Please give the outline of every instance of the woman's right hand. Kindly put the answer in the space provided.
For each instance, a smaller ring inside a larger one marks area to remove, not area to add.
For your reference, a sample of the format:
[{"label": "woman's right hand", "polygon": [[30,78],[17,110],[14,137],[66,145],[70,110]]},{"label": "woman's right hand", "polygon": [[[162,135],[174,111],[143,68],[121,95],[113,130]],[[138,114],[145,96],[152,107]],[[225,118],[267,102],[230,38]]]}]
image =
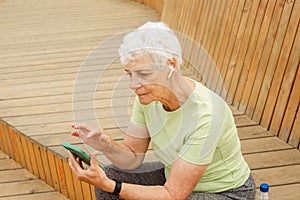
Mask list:
[{"label": "woman's right hand", "polygon": [[73,123],[72,128],[76,129],[76,131],[72,131],[71,134],[73,136],[78,137],[86,144],[90,146],[99,151],[109,151],[110,147],[111,149],[113,145],[113,141],[110,135],[106,134],[103,130],[90,129],[87,125],[83,124],[74,124]]}]

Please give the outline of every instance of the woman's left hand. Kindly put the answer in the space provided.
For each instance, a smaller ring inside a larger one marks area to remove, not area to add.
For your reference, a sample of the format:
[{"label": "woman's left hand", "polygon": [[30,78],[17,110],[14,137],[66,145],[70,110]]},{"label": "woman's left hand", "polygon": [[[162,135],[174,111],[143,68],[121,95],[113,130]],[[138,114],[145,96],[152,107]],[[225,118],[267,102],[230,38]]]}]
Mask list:
[{"label": "woman's left hand", "polygon": [[69,162],[70,167],[74,173],[77,179],[78,180],[86,182],[95,186],[102,189],[103,190],[108,192],[112,192],[114,187],[114,181],[108,178],[105,173],[98,165],[95,154],[91,155],[90,167],[86,169],[84,169],[80,166],[80,162],[81,162],[77,157],[77,160],[73,154],[69,152],[70,157]]}]

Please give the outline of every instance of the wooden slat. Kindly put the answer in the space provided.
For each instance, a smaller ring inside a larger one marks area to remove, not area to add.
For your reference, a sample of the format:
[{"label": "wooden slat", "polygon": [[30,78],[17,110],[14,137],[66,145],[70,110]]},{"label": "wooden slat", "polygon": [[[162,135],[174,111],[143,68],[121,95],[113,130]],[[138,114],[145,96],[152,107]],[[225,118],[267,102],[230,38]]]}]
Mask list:
[{"label": "wooden slat", "polygon": [[33,170],[32,163],[31,164],[30,156],[27,144],[27,141],[25,137],[21,137],[21,142],[24,154],[25,164],[26,169],[30,171],[32,174]]},{"label": "wooden slat", "polygon": [[[267,101],[266,102],[267,107],[266,105],[262,119],[261,124],[266,127],[270,124],[271,120],[276,119],[277,116],[273,116],[271,115],[276,115],[279,113],[274,113],[274,111],[278,96],[281,85],[283,80],[282,80],[286,70],[288,62],[288,60],[292,50],[292,46],[295,38],[295,34],[297,33],[297,27],[299,26],[295,26],[295,24],[299,24],[300,17],[300,13],[297,11],[300,10],[300,2],[295,0],[295,4],[293,8],[293,11],[290,18],[289,25],[288,25],[285,37],[278,61],[276,70],[275,71]],[[299,56],[299,49],[297,49],[295,57]],[[273,131],[275,134],[277,130],[275,130],[271,128],[270,131]],[[280,121],[274,121],[274,123],[280,123]],[[298,61],[299,63],[299,59],[295,58],[297,63]],[[295,66],[290,66],[292,67],[297,67],[298,62]],[[280,114],[279,114],[281,119],[282,118]],[[293,79],[293,77],[290,78]]]},{"label": "wooden slat", "polygon": [[268,137],[264,138],[260,138],[247,140],[243,140],[241,141],[242,151],[245,154],[263,152],[269,152],[277,150],[281,150],[292,149],[292,147],[284,142],[284,141],[277,139],[279,138],[273,137]]},{"label": "wooden slat", "polygon": [[54,185],[52,185],[56,190],[60,192],[60,188],[58,174],[56,168],[55,158],[53,154],[48,151],[47,153],[49,165],[50,166],[50,170],[52,179],[52,184]]},{"label": "wooden slat", "polygon": [[45,200],[53,199],[58,200],[66,200],[68,199],[59,193],[54,191],[49,191],[51,192],[44,193],[30,194],[14,196],[8,197],[4,197],[0,199],[3,200],[30,200],[34,199]]},{"label": "wooden slat", "polygon": [[296,183],[298,184],[291,184],[278,186],[274,186],[270,188],[270,191],[272,195],[273,199],[283,199],[296,200],[300,199],[300,193],[293,191],[298,191],[300,187],[300,183]]},{"label": "wooden slat", "polygon": [[1,144],[0,142],[1,146],[1,149],[4,153],[9,154],[8,141],[6,139],[6,134],[5,134],[3,126],[4,126],[4,124],[0,119],[0,136]]},{"label": "wooden slat", "polygon": [[[299,184],[300,169],[300,165],[290,165],[292,166],[288,166],[271,168],[255,170],[252,171],[257,187],[260,183],[267,182],[271,187],[280,185],[291,184]],[[295,193],[300,193],[297,191],[295,191]]]},{"label": "wooden slat", "polygon": [[[228,102],[232,102],[234,106],[238,107],[244,86],[245,82],[246,82],[248,73],[247,72],[248,66],[250,62],[249,60],[253,55],[255,48],[252,47],[258,43],[262,48],[264,43],[262,40],[259,44],[258,36],[265,39],[264,36],[268,29],[268,24],[270,20],[268,17],[265,17],[265,12],[267,16],[271,14],[268,13],[272,13],[273,4],[275,4],[275,1],[253,1],[249,15],[249,19],[247,21],[245,32],[243,36],[243,39],[239,53],[236,63],[234,77],[232,77],[232,81],[229,90],[234,92],[234,97],[228,97],[233,99],[228,99]],[[255,62],[259,61],[259,59],[251,59]],[[264,10],[267,9],[267,11]]]},{"label": "wooden slat", "polygon": [[73,173],[69,166],[68,162],[64,161],[62,161],[63,165],[64,172],[65,176],[66,184],[68,193],[68,197],[71,199],[76,199],[76,195],[74,186],[73,182],[74,182],[72,174]]},{"label": "wooden slat", "polygon": [[45,182],[51,186],[53,187],[54,184],[53,184],[51,171],[50,166],[47,155],[47,151],[45,149],[41,149],[41,159],[43,166],[43,167],[45,174]]},{"label": "wooden slat", "polygon": [[272,168],[276,167],[300,164],[300,154],[298,150],[296,149],[289,149],[287,150],[276,151],[270,152],[265,152],[261,153],[249,154],[245,155],[245,158],[249,165],[252,170],[268,168]]},{"label": "wooden slat", "polygon": [[28,181],[16,182],[4,183],[0,183],[1,191],[2,189],[1,195],[0,197],[4,197],[10,195],[22,195],[36,193],[47,192],[54,191],[53,188],[52,188],[39,180],[26,180]]},{"label": "wooden slat", "polygon": [[270,137],[274,135],[272,134],[265,129],[260,126],[256,125],[252,125],[250,126],[246,126],[238,127],[238,133],[239,137],[241,140],[255,138],[266,137]]},{"label": "wooden slat", "polygon": [[[290,120],[294,121],[293,120],[294,117],[295,119],[295,110],[294,113],[289,113],[289,110],[287,109],[289,98],[291,98],[291,91],[294,83],[295,87],[297,87],[297,86],[295,82],[297,71],[299,71],[299,67],[300,63],[299,64],[300,50],[300,29],[298,26],[298,30],[290,53],[290,58],[288,61],[286,69],[284,73],[283,74],[282,83],[280,87],[280,90],[278,94],[277,100],[269,130],[274,133],[279,133],[279,130],[282,123],[283,118],[285,118],[281,116],[287,116],[292,115]],[[296,106],[299,102],[299,100],[295,99],[295,101],[291,103],[293,104],[291,105]],[[280,138],[287,142],[288,138],[287,136],[283,137],[279,135]],[[300,96],[298,93],[298,98],[300,98]],[[286,105],[284,106],[281,105]]]},{"label": "wooden slat", "polygon": [[9,170],[1,170],[0,172],[0,176],[1,178],[0,183],[5,183],[21,181],[26,181],[30,180],[37,179],[37,177],[28,172],[25,168],[22,169],[20,165],[18,165],[18,170],[17,168],[16,170],[14,165],[13,168],[9,168]]},{"label": "wooden slat", "polygon": [[8,161],[7,157],[6,159],[1,159],[0,162],[0,171],[10,169],[18,169],[22,167],[17,163],[15,161],[11,160]]},{"label": "wooden slat", "polygon": [[66,196],[70,195],[68,194],[67,185],[66,176],[65,178],[66,174],[64,172],[63,162],[59,157],[55,157],[56,168],[58,176],[59,184],[60,188],[60,192],[65,196]]},{"label": "wooden slat", "polygon": [[227,46],[229,46],[230,42],[230,36],[233,35],[232,31],[234,31],[233,28],[236,12],[239,10],[242,5],[240,5],[244,2],[240,1],[232,1],[230,10],[228,20],[226,23],[225,31],[224,33],[224,37],[221,43],[220,51],[216,60],[216,63],[218,67],[220,70],[220,77],[217,77],[218,79],[216,86],[215,91],[220,94],[222,92],[224,80],[226,75],[227,65],[226,67],[223,63],[227,50]]},{"label": "wooden slat", "polygon": [[[261,13],[258,17],[258,21],[259,22],[255,23],[250,43],[249,44],[248,50],[244,60],[245,66],[241,75],[241,84],[239,84],[235,98],[234,105],[239,106],[239,110],[245,112],[252,90],[255,96],[260,89],[260,85],[258,86],[262,81],[262,77],[264,74],[271,49],[276,33],[278,22],[280,19],[280,15],[283,8],[282,4],[278,1],[269,1],[266,10],[263,20],[261,25]],[[276,4],[274,9],[274,3]]]},{"label": "wooden slat", "polygon": [[39,177],[39,171],[38,167],[37,158],[36,159],[33,147],[34,144],[31,141],[27,140],[26,139],[28,151],[28,159],[30,160],[31,164],[31,170],[32,170],[31,172],[38,177]]},{"label": "wooden slat", "polygon": [[[281,17],[279,22],[278,27],[274,41],[277,41],[273,43],[273,44],[271,53],[267,63],[267,69],[261,86],[261,90],[258,95],[252,94],[252,96],[249,100],[249,103],[247,107],[246,113],[249,117],[253,115],[253,119],[256,121],[260,121],[263,112],[266,113],[267,114],[264,115],[269,115],[271,114],[265,112],[271,112],[266,110],[264,111],[264,107],[266,102],[266,98],[267,98],[270,91],[271,85],[271,81],[272,83],[274,73],[276,69],[278,58],[279,58],[284,39],[288,24],[290,16],[292,12],[294,1],[286,1],[284,5]],[[269,104],[267,109],[274,109]],[[264,123],[264,127],[265,125],[268,123]],[[257,98],[257,104],[256,102],[255,98],[256,100]]]},{"label": "wooden slat", "polygon": [[[225,98],[228,103],[228,104],[232,104],[234,96],[235,90],[235,88],[239,79],[240,69],[241,71],[242,67],[237,66],[238,54],[243,50],[240,50],[242,43],[247,43],[248,38],[245,39],[244,35],[247,30],[246,27],[250,27],[246,25],[250,14],[250,19],[251,17],[252,10],[257,10],[256,7],[257,7],[257,3],[252,3],[252,1],[245,1],[244,6],[241,10],[242,10],[241,18],[239,20],[239,26],[237,31],[235,37],[234,45],[229,49],[227,50],[231,51],[231,55],[227,55],[224,65],[229,67],[228,68],[224,82],[224,86],[222,86],[226,89],[226,93],[223,92],[221,95]],[[242,41],[245,40],[247,41]]]}]

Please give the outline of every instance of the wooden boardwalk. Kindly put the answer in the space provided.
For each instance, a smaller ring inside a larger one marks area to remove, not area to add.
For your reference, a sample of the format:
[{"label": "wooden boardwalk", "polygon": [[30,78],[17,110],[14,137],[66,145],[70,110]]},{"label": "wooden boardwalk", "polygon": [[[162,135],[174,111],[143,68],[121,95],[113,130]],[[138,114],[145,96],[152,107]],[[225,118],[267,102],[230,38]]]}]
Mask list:
[{"label": "wooden boardwalk", "polygon": [[29,200],[33,199],[46,200],[53,200],[51,199],[60,200],[67,200],[67,198],[53,188],[48,185],[37,177],[33,175],[22,166],[11,159],[6,155],[0,151],[0,200]]},{"label": "wooden boardwalk", "polygon": [[[49,1],[29,0],[24,3],[20,1],[0,1],[0,132],[0,149],[21,165],[19,165],[1,153],[0,178],[0,199],[37,198],[33,195],[52,195],[51,199],[61,198],[54,189],[71,199],[93,199],[93,187],[76,181],[70,170],[66,161],[66,152],[60,145],[65,141],[82,146],[79,140],[68,135],[73,121],[72,102],[74,83],[80,66],[91,50],[101,42],[111,36],[136,27],[148,21],[157,21],[161,18],[157,13],[141,4],[125,0],[99,0],[75,1],[57,0]],[[242,144],[242,151],[253,172],[257,185],[265,181],[271,185],[271,191],[275,199],[300,199],[300,152],[262,128],[232,107]],[[113,92],[116,85],[124,73],[117,61],[110,65],[100,81],[95,94],[96,112],[102,126],[110,132],[115,140],[122,140],[122,132],[113,120],[116,115],[112,109],[112,97],[116,98]],[[20,189],[25,182],[39,182],[40,192],[29,189],[22,193]],[[102,52],[107,58],[114,59],[109,53],[110,46],[106,46]],[[10,180],[10,172],[21,173],[20,179]],[[185,75],[192,77],[193,75],[188,69],[182,69]],[[128,86],[125,80],[121,85],[120,92]],[[96,70],[91,66],[89,73],[94,74]],[[125,122],[129,119],[125,117],[120,126],[125,126]],[[117,105],[121,107],[127,105],[127,101]],[[15,188],[11,190],[5,188],[9,185]],[[37,178],[45,181],[50,187],[41,182]],[[83,110],[85,100],[82,94]],[[13,166],[7,171],[5,166]],[[150,152],[148,159],[153,159]],[[28,195],[30,191],[37,194]],[[19,195],[27,193],[24,197]]]}]

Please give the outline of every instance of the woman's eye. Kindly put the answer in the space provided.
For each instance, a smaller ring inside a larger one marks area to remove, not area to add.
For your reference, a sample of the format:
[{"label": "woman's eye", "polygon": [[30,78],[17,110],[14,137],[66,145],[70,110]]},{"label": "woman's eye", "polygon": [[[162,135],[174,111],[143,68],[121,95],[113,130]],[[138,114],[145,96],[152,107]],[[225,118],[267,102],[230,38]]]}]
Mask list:
[{"label": "woman's eye", "polygon": [[146,76],[152,74],[150,73],[147,72],[143,73],[139,73],[140,76]]}]

